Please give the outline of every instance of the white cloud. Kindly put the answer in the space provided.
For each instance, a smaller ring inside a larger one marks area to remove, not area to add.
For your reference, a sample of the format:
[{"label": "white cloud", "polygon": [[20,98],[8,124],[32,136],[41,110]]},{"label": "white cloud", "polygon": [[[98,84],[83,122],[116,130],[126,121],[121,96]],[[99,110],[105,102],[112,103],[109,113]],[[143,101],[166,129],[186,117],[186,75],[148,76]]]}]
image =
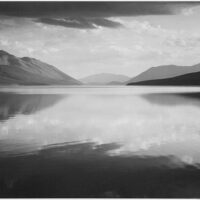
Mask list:
[{"label": "white cloud", "polygon": [[[0,48],[8,51],[18,56],[29,56],[34,57],[56,66],[64,72],[76,77],[82,77],[94,73],[110,72],[113,73],[120,73],[134,76],[150,67],[169,63],[180,64],[186,63],[193,64],[198,61],[197,55],[199,44],[199,32],[188,32],[191,30],[178,30],[166,28],[161,22],[148,21],[147,16],[145,19],[138,17],[109,18],[125,25],[118,29],[114,29],[100,28],[92,30],[86,30],[68,29],[64,27],[54,26],[50,26],[33,22],[29,19],[22,19],[18,21],[7,20],[3,22],[13,26],[14,28],[0,30]],[[171,16],[168,23],[173,23],[173,16]],[[192,54],[188,50],[193,50]]]},{"label": "white cloud", "polygon": [[177,34],[175,37],[175,35],[167,38],[166,41],[165,41],[167,45],[169,45],[173,47],[178,47],[182,48],[191,49],[198,47],[200,47],[200,35],[182,35],[182,36]]},{"label": "white cloud", "polygon": [[194,8],[185,8],[182,10],[182,14],[186,16],[189,16],[194,14]]}]

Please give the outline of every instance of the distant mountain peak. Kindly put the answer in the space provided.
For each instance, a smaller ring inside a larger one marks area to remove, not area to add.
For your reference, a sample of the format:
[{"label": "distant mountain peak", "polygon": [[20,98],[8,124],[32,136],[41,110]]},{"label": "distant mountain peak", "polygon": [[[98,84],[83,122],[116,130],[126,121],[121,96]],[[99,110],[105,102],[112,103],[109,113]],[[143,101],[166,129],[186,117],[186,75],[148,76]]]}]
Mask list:
[{"label": "distant mountain peak", "polygon": [[123,75],[119,74],[105,73],[98,73],[100,74],[96,74],[85,77],[79,80],[82,82],[88,84],[102,85],[106,85],[111,82],[113,83],[115,82],[119,82],[117,83],[121,82],[122,83],[130,79],[130,77]]}]

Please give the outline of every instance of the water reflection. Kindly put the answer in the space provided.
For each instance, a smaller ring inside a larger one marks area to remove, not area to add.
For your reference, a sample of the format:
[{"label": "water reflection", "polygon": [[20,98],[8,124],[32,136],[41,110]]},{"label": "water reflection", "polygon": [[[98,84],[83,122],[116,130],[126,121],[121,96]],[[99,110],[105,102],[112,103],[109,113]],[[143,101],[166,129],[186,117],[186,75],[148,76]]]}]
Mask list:
[{"label": "water reflection", "polygon": [[[199,120],[200,114],[199,103],[200,93],[149,93],[143,94],[132,91],[130,95],[126,94],[120,95],[120,89],[114,94],[102,93],[107,89],[95,88],[95,94],[87,89],[87,96],[83,92],[85,88],[81,88],[82,94],[28,94],[1,93],[0,107],[4,122],[0,122],[0,197],[161,197],[184,197],[200,197],[199,189],[200,183],[200,147],[200,129]],[[100,90],[100,94],[98,95],[96,90]]]},{"label": "water reflection", "polygon": [[192,92],[190,93],[157,93],[143,94],[142,97],[147,100],[151,103],[161,105],[173,106],[176,105],[183,105],[188,106],[186,105],[200,106],[200,93],[198,92]]},{"label": "water reflection", "polygon": [[6,120],[18,114],[23,114],[25,115],[33,113],[49,107],[55,104],[64,97],[63,96],[58,94],[56,95],[44,94],[22,94],[8,93],[0,92],[0,121]]},{"label": "water reflection", "polygon": [[149,156],[144,157],[136,156],[109,156],[107,152],[118,147],[114,144],[110,144],[96,145],[92,143],[86,143],[72,144],[68,143],[49,147],[36,153],[14,157],[4,158],[0,160],[0,197],[77,197],[119,197],[169,197],[200,197],[199,186],[200,171],[195,167],[185,164],[173,156],[159,156],[155,157]]}]

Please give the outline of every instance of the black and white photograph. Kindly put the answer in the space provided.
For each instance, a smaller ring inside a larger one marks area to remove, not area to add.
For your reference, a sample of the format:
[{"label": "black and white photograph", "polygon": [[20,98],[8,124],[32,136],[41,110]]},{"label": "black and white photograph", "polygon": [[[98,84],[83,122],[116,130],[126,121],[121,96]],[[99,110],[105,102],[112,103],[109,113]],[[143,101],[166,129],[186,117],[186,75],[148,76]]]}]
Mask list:
[{"label": "black and white photograph", "polygon": [[0,1],[0,198],[134,198],[200,198],[200,1],[13,1]]}]

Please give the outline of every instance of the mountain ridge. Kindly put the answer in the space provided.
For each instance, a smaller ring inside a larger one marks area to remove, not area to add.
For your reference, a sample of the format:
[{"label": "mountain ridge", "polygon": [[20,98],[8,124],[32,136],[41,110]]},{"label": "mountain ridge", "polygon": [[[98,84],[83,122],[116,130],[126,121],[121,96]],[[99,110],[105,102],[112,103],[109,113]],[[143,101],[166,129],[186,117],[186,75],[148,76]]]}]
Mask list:
[{"label": "mountain ridge", "polygon": [[105,85],[110,84],[108,83],[113,83],[115,82],[123,84],[123,82],[124,82],[130,79],[131,78],[125,75],[120,74],[106,73],[97,73],[99,74],[95,74],[87,76],[83,78],[79,79],[80,81],[86,84]]},{"label": "mountain ridge", "polygon": [[174,77],[180,76],[186,74],[195,72],[199,72],[200,70],[200,64],[196,64],[191,66],[186,66],[168,65],[164,65],[150,68],[136,76],[127,81],[126,84],[139,82],[144,81],[159,79],[173,78]]},{"label": "mountain ridge", "polygon": [[128,83],[127,85],[149,85],[153,86],[157,85],[162,86],[199,86],[200,84],[200,70],[199,72],[195,72],[182,75],[174,77],[163,79],[159,79],[149,80],[137,82]]},{"label": "mountain ridge", "polygon": [[7,85],[13,84],[22,85],[79,85],[82,83],[81,82],[75,79],[70,76],[59,70],[55,67],[39,60],[34,58],[26,57],[19,58],[3,50],[0,50],[0,84]]}]

